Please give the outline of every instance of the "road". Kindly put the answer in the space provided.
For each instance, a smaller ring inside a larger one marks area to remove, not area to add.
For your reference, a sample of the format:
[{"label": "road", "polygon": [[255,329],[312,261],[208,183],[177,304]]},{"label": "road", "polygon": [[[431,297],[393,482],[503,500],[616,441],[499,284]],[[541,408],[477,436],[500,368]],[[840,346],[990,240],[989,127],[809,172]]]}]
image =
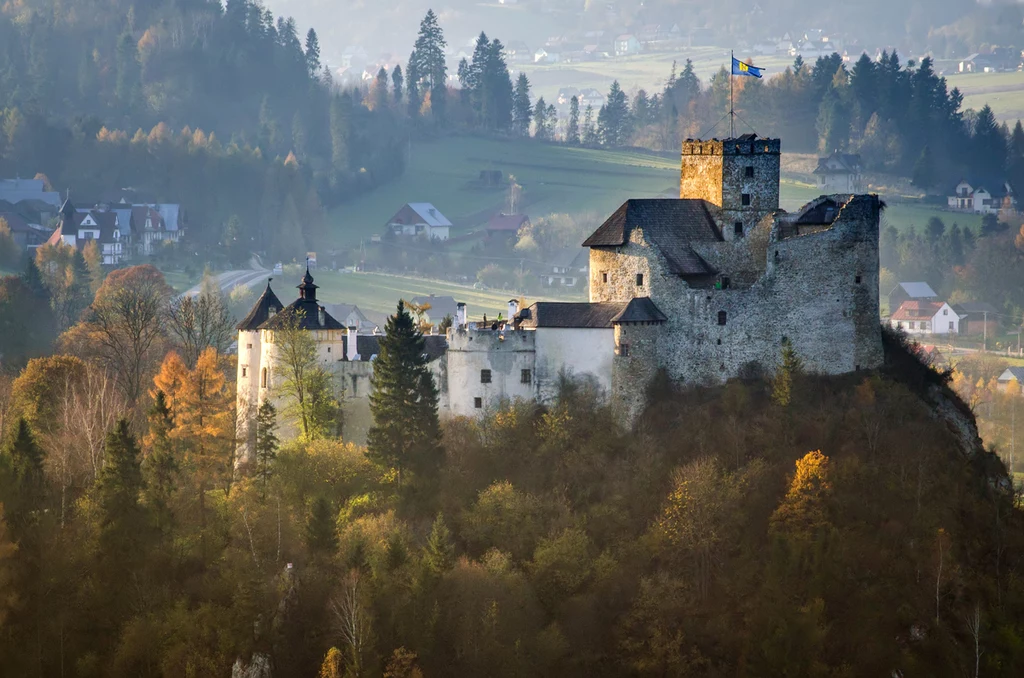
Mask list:
[{"label": "road", "polygon": [[[264,283],[271,274],[271,270],[259,268],[226,271],[213,277],[223,294],[229,294],[233,288],[237,286],[256,287]],[[200,293],[201,283],[184,292],[184,296],[195,296]]]}]

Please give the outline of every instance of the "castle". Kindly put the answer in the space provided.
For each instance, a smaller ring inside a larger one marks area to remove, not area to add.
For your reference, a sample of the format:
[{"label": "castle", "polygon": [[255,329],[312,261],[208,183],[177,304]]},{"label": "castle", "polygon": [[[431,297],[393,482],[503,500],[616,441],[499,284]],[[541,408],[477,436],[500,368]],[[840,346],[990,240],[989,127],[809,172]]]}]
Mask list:
[{"label": "castle", "polygon": [[[811,372],[838,374],[879,367],[882,359],[878,280],[878,244],[881,203],[875,195],[833,195],[820,197],[793,214],[779,209],[780,141],[751,134],[732,139],[683,142],[679,199],[628,199],[583,244],[590,249],[590,303],[538,302],[522,310],[510,300],[508,322],[486,324],[469,322],[464,303],[447,335],[428,335],[426,351],[440,392],[440,415],[474,416],[514,398],[550,401],[563,375],[588,380],[605,392],[623,422],[632,422],[642,409],[647,385],[660,369],[681,383],[720,383],[734,376],[773,371],[787,340]],[[239,327],[238,405],[242,460],[252,447],[245,442],[256,410],[252,404],[281,396],[275,391],[273,330],[282,313],[302,307],[305,329],[316,333],[319,359],[331,367],[346,413],[346,438],[359,440],[369,427],[369,379],[379,339],[342,326],[316,301],[316,287],[308,271],[299,286],[300,297],[287,310],[268,287]]]}]

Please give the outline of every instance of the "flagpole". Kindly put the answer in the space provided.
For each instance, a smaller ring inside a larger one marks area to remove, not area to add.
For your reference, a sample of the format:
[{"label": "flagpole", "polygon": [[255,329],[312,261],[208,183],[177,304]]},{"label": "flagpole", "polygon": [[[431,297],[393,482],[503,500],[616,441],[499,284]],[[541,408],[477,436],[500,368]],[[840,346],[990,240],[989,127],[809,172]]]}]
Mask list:
[{"label": "flagpole", "polygon": [[735,139],[734,124],[735,120],[733,82],[734,78],[734,74],[733,72],[735,63],[734,52],[732,49],[729,55],[731,55],[729,72],[730,82],[730,120],[731,128],[730,137]]}]

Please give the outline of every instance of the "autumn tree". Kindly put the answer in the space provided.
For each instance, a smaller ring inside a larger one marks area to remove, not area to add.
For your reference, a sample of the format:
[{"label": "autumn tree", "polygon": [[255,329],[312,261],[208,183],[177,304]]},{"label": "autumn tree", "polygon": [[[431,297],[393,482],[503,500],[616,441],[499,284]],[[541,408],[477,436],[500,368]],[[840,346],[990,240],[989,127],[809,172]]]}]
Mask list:
[{"label": "autumn tree", "polygon": [[164,337],[165,308],[172,291],[156,268],[149,264],[111,271],[99,289],[92,305],[90,317],[84,325],[83,330],[90,347],[98,352],[98,358],[118,376],[120,387],[130,406],[138,406],[144,393],[144,382],[155,363]]},{"label": "autumn tree", "polygon": [[274,361],[274,371],[284,376],[279,389],[289,401],[289,407],[284,411],[296,420],[300,434],[305,441],[340,435],[341,408],[334,395],[331,375],[326,367],[317,358],[317,347],[314,332],[303,328],[304,310],[298,309],[283,312],[274,331],[275,346]]},{"label": "autumn tree", "polygon": [[213,347],[218,353],[223,353],[230,344],[234,333],[232,317],[222,294],[209,274],[204,274],[200,292],[196,295],[181,295],[170,300],[167,316],[167,325],[173,342],[179,349],[187,365],[194,366],[202,350]]},{"label": "autumn tree", "polygon": [[794,377],[802,371],[802,361],[796,353],[788,339],[783,341],[782,356],[782,362],[772,381],[772,402],[782,407],[787,407],[791,402]]},{"label": "autumn tree", "polygon": [[385,334],[381,340],[371,379],[373,390],[370,396],[370,406],[373,417],[373,424],[368,433],[368,453],[375,462],[397,468],[400,482],[403,471],[410,470],[416,473],[429,473],[437,469],[441,456],[439,423],[437,411],[438,393],[425,356],[425,340],[401,300],[396,313],[388,319]]},{"label": "autumn tree", "polygon": [[829,524],[827,502],[832,490],[830,475],[829,458],[817,450],[809,452],[796,462],[796,470],[786,495],[771,517],[771,528],[773,532],[787,535],[798,541],[807,541],[813,538],[821,529]]},{"label": "autumn tree", "polygon": [[455,565],[455,548],[450,531],[445,523],[443,515],[439,513],[433,523],[424,552],[424,563],[433,576],[441,576]]}]

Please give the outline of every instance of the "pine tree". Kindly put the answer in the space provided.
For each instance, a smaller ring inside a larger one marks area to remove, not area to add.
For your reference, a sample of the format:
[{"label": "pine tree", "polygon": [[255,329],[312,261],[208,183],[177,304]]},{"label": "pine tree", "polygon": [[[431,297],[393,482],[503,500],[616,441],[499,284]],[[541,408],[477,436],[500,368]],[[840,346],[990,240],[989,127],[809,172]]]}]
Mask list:
[{"label": "pine tree", "polygon": [[163,391],[157,388],[154,398],[154,402],[147,414],[149,429],[144,443],[149,452],[143,468],[145,484],[145,500],[154,517],[154,522],[158,530],[166,534],[172,526],[174,520],[171,504],[174,493],[177,489],[178,473],[180,469],[170,434],[174,424],[172,414]]},{"label": "pine tree", "polygon": [[937,169],[935,165],[935,161],[932,155],[930,145],[925,145],[913,168],[912,183],[923,190],[927,193],[932,186],[936,185],[937,181]]},{"label": "pine tree", "polygon": [[410,78],[414,67],[421,88],[430,93],[431,112],[435,120],[444,120],[447,85],[447,70],[444,51],[447,45],[435,14],[431,9],[427,13],[421,22],[413,53],[409,61]]},{"label": "pine tree", "polygon": [[440,434],[437,410],[438,392],[424,356],[425,340],[401,300],[394,315],[389,318],[384,335],[381,340],[371,379],[370,407],[374,422],[368,433],[368,454],[376,463],[396,468],[401,484],[403,472],[430,473],[437,469],[441,457]]},{"label": "pine tree", "polygon": [[262,485],[261,492],[265,498],[268,483],[273,471],[272,466],[277,454],[279,443],[277,434],[276,409],[268,398],[257,409],[255,440],[255,460],[256,464],[255,475]]},{"label": "pine tree", "polygon": [[622,146],[628,142],[629,128],[629,111],[627,99],[617,80],[612,83],[606,103],[600,110],[598,116],[598,126],[600,139],[603,144],[610,147]]},{"label": "pine tree", "polygon": [[533,112],[534,126],[534,138],[538,140],[548,140],[549,126],[547,118],[548,113],[548,109],[543,97],[540,97],[537,101]]},{"label": "pine tree", "polygon": [[413,52],[407,64],[406,81],[406,99],[408,116],[413,119],[418,118],[421,102],[419,83],[419,72],[415,62],[415,52]]},{"label": "pine tree", "polygon": [[107,436],[104,449],[105,463],[98,481],[98,491],[101,516],[101,550],[109,567],[114,567],[122,573],[131,572],[133,566],[144,553],[142,547],[146,529],[144,512],[140,504],[140,496],[144,486],[139,449],[135,437],[131,434],[127,420],[121,419]]},{"label": "pine tree", "polygon": [[578,97],[574,95],[570,101],[570,107],[566,135],[566,143],[573,145],[580,145],[580,140],[579,101]]},{"label": "pine tree", "polygon": [[524,137],[529,136],[529,132],[532,113],[530,98],[530,84],[526,74],[521,72],[518,77],[513,93],[512,110],[512,129],[514,134]]},{"label": "pine tree", "polygon": [[315,78],[320,70],[320,48],[317,34],[312,27],[307,32],[305,44],[305,60],[308,72],[311,78]]},{"label": "pine tree", "polygon": [[398,109],[403,99],[404,90],[403,86],[404,84],[403,73],[400,65],[396,64],[391,73],[392,89],[392,97],[396,111]]},{"label": "pine tree", "polygon": [[388,83],[389,83],[387,70],[382,65],[376,75],[373,87],[371,104],[374,111],[385,111],[388,107]]},{"label": "pine tree", "polygon": [[433,523],[424,554],[424,562],[428,570],[435,576],[439,576],[452,569],[455,563],[455,547],[451,537],[451,533],[443,519],[443,515],[439,513]]},{"label": "pine tree", "polygon": [[335,519],[328,501],[322,496],[318,496],[312,503],[306,523],[305,534],[306,545],[310,553],[315,556],[320,555],[331,556],[337,549],[337,536],[335,530]]},{"label": "pine tree", "polygon": [[43,463],[44,465],[44,452],[36,442],[28,422],[23,418],[19,418],[16,432],[6,451],[13,479],[13,487],[6,501],[10,526],[17,540],[20,541],[43,508],[45,489]]},{"label": "pine tree", "polygon": [[594,121],[593,108],[589,103],[585,110],[582,131],[582,144],[590,147],[595,146],[599,143],[599,136]]}]

